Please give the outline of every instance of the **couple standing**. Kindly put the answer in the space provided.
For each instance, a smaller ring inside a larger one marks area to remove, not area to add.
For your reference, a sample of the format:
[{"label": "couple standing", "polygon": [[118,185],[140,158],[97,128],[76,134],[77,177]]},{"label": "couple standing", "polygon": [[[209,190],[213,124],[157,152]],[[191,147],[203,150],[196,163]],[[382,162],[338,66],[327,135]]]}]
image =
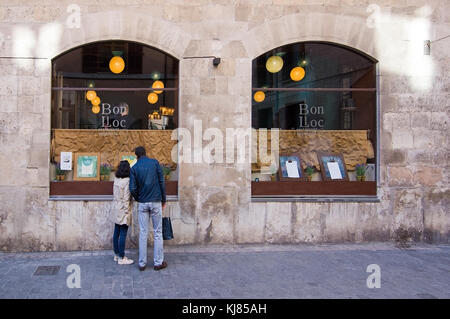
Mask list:
[{"label": "couple standing", "polygon": [[128,161],[121,161],[116,172],[113,189],[114,199],[112,209],[112,215],[115,226],[113,238],[114,258],[120,265],[129,264],[135,262],[125,256],[125,241],[132,214],[131,195],[138,203],[139,239],[139,268],[141,271],[145,270],[147,262],[147,247],[149,218],[151,217],[153,226],[154,236],[154,270],[159,270],[168,266],[164,258],[162,228],[162,211],[166,205],[166,196],[163,172],[159,163],[156,159],[148,158],[144,147],[140,146],[135,149],[135,153],[137,157],[137,162],[131,169]]}]

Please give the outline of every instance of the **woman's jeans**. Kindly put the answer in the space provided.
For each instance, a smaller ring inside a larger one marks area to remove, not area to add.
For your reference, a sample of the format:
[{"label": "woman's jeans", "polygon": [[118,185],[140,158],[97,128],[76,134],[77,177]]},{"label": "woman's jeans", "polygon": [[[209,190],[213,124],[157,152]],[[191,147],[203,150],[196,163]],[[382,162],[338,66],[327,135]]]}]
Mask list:
[{"label": "woman's jeans", "polygon": [[164,259],[162,228],[162,202],[147,202],[145,203],[138,203],[139,236],[139,266],[144,267],[147,263],[147,246],[149,222],[151,216],[153,227],[154,250],[153,259],[154,266],[160,266]]},{"label": "woman's jeans", "polygon": [[125,254],[125,244],[128,228],[129,227],[125,224],[123,225],[115,224],[115,226],[113,238],[113,246],[115,255],[117,255],[121,258],[123,258]]}]

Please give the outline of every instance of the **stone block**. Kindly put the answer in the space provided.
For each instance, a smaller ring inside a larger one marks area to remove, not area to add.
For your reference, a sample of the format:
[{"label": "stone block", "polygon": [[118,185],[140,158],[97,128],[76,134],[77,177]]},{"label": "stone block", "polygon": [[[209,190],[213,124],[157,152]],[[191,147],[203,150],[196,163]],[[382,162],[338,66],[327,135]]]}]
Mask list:
[{"label": "stone block", "polygon": [[[5,96],[13,96],[17,95],[18,91],[19,83],[19,77],[15,76],[7,75],[9,76],[1,76],[0,79],[0,95]],[[21,78],[20,81],[22,81]]]},{"label": "stone block", "polygon": [[404,163],[406,158],[406,155],[404,151],[400,150],[392,150],[385,149],[382,153],[383,159],[383,163],[387,165],[391,164],[395,164]]},{"label": "stone block", "polygon": [[228,93],[228,78],[226,77],[217,77],[215,78],[216,88],[216,93],[220,95],[224,95]]},{"label": "stone block", "polygon": [[433,147],[433,132],[429,130],[423,129],[413,129],[412,132],[413,133],[414,147],[415,149],[426,150],[431,150]]},{"label": "stone block", "polygon": [[252,10],[251,14],[249,18],[248,25],[248,29],[250,30],[261,25],[264,22],[265,18],[265,10],[263,6],[255,6],[257,7],[253,7]]},{"label": "stone block", "polygon": [[386,113],[384,114],[383,115],[383,129],[386,131],[391,132],[393,131],[393,127],[394,121],[395,113]]},{"label": "stone block", "polygon": [[383,115],[388,114],[394,113],[399,110],[398,109],[398,98],[395,96],[383,94],[381,95],[380,96],[380,111],[381,111]]},{"label": "stone block", "polygon": [[212,77],[221,76],[235,76],[236,70],[236,64],[234,59],[230,58],[222,58],[220,64],[216,67],[212,67],[212,62],[210,66],[208,75]]},{"label": "stone block", "polygon": [[430,127],[431,117],[431,112],[419,112],[415,113],[412,113],[411,116],[411,128],[428,128]]},{"label": "stone block", "polygon": [[19,129],[19,113],[16,112],[12,113],[0,112],[0,132],[3,133],[14,133],[16,134]]},{"label": "stone block", "polygon": [[28,151],[28,162],[27,167],[30,168],[37,168],[48,167],[49,159],[49,144],[36,144],[31,147]]},{"label": "stone block", "polygon": [[200,81],[200,94],[203,95],[214,95],[216,92],[216,83],[215,79],[205,78],[201,78]]},{"label": "stone block", "polygon": [[[195,241],[197,230],[197,225],[194,223],[188,223],[184,222],[182,218],[171,218],[174,237],[170,244],[182,245],[195,243]],[[166,245],[167,241],[164,244]]]},{"label": "stone block", "polygon": [[237,216],[236,229],[236,242],[241,244],[248,243],[260,243],[264,241],[265,216],[266,212],[266,203],[258,203],[254,202],[249,204],[247,207],[239,208]]},{"label": "stone block", "polygon": [[48,210],[47,202],[48,198],[48,188],[34,187],[27,187],[26,189],[24,201],[24,210],[25,214],[20,214],[17,221],[16,230],[20,238],[22,248],[27,251],[51,251],[55,250],[55,216],[54,212]]},{"label": "stone block", "polygon": [[202,243],[231,243],[235,241],[234,222],[234,215],[237,210],[237,188],[228,186],[222,187],[200,186],[198,189],[198,196],[202,199],[199,205],[196,241]]},{"label": "stone block", "polygon": [[45,90],[46,89],[42,87],[42,85],[41,81],[39,77],[31,76],[22,76],[18,84],[18,92],[19,96],[25,96],[36,95]]},{"label": "stone block", "polygon": [[324,240],[328,242],[341,242],[345,241],[356,242],[356,234],[359,226],[358,221],[359,209],[357,204],[353,203],[333,203],[329,205],[329,210],[327,214],[325,214],[325,219]]},{"label": "stone block", "polygon": [[232,95],[245,96],[246,96],[252,93],[251,82],[247,77],[230,77],[228,81],[228,94]]},{"label": "stone block", "polygon": [[415,182],[420,184],[424,186],[435,186],[441,182],[443,177],[442,172],[442,168],[438,167],[422,166],[418,166],[415,173],[414,178],[415,178]]},{"label": "stone block", "polygon": [[[60,201],[56,202],[50,202],[50,210],[52,210],[55,216],[55,243],[56,241],[55,249],[60,251],[75,250],[84,250],[85,235],[83,221],[83,215],[85,212],[83,206],[87,205],[87,202]],[[88,235],[92,237],[92,234]]]},{"label": "stone block", "polygon": [[3,110],[1,111],[6,113],[17,112],[18,110],[18,97],[14,95],[8,95],[4,96],[0,96],[0,109]]},{"label": "stone block", "polygon": [[233,40],[224,45],[221,51],[220,56],[224,58],[243,58],[248,57],[248,54],[245,47],[242,42],[243,41],[239,41]]},{"label": "stone block", "polygon": [[400,129],[398,130],[394,130],[393,134],[392,135],[392,145],[394,149],[404,149],[413,148],[414,146],[413,135],[411,131],[409,130]]},{"label": "stone block", "polygon": [[211,59],[184,59],[179,62],[180,68],[180,83],[183,81],[190,81],[191,78],[196,77],[205,78],[203,77],[208,77],[210,63],[212,67]]},{"label": "stone block", "polygon": [[407,167],[390,167],[388,168],[389,180],[389,185],[394,186],[411,186],[413,183],[414,175],[411,169]]},{"label": "stone block", "polygon": [[30,136],[30,139],[32,133],[34,129],[39,129],[43,128],[42,115],[38,113],[22,113],[21,115],[20,113],[19,126],[19,134],[23,136]]},{"label": "stone block", "polygon": [[235,16],[235,9],[231,2],[227,4],[229,5],[224,5],[214,4],[206,5],[201,7],[201,13],[203,22],[204,20],[209,21],[213,20],[214,21],[233,21]]},{"label": "stone block", "polygon": [[245,22],[249,21],[252,11],[252,7],[248,5],[244,4],[238,4],[235,6],[235,10],[234,19],[236,21]]},{"label": "stone block", "polygon": [[32,134],[31,145],[34,146],[40,145],[44,147],[47,152],[49,152],[50,138],[50,133],[48,130],[40,129],[34,129]]},{"label": "stone block", "polygon": [[429,164],[434,156],[429,150],[413,149],[407,151],[407,161],[410,163],[418,164],[419,163],[425,163]]},{"label": "stone block", "polygon": [[393,209],[392,234],[394,240],[401,241],[405,240],[405,235],[408,241],[418,241],[422,238],[424,229],[423,218],[423,210],[421,198],[423,197],[423,192],[419,189],[402,189],[395,192],[393,204]]},{"label": "stone block", "polygon": [[18,111],[21,113],[34,113],[35,111],[34,98],[35,97],[31,95],[29,96],[19,96],[18,99]]},{"label": "stone block", "polygon": [[112,244],[111,240],[114,230],[114,224],[111,219],[110,210],[111,202],[107,201],[102,201],[98,202],[92,201],[87,202],[83,202],[81,218],[83,240],[82,242],[83,250],[106,249],[112,249]]},{"label": "stone block", "polygon": [[265,242],[272,243],[286,243],[291,242],[293,238],[292,226],[292,212],[291,207],[292,203],[274,202],[267,202],[266,207],[266,218],[265,231],[264,236]]},{"label": "stone block", "polygon": [[446,188],[434,188],[427,192],[423,198],[424,208],[424,241],[431,243],[439,242],[446,243],[450,243],[450,213],[448,209],[449,205],[450,191]]},{"label": "stone block", "polygon": [[446,131],[448,130],[449,124],[448,126],[449,121],[449,117],[448,112],[432,112],[431,115],[431,129],[435,130]]},{"label": "stone block", "polygon": [[325,229],[324,219],[325,217],[326,209],[328,205],[312,203],[292,203],[292,211],[293,215],[292,217],[294,237],[295,242],[301,243],[322,242]]}]

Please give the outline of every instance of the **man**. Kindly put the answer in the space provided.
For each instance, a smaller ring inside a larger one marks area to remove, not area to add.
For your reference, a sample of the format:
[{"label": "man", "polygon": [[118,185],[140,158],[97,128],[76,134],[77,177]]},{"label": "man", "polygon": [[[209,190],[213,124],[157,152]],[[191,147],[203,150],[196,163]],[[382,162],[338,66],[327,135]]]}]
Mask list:
[{"label": "man", "polygon": [[168,266],[164,259],[162,228],[162,211],[166,205],[166,197],[163,173],[159,163],[156,159],[148,158],[144,147],[140,146],[135,149],[135,153],[137,157],[137,163],[131,168],[130,175],[130,191],[133,197],[138,203],[138,216],[140,232],[139,237],[139,268],[141,271],[145,270],[147,262],[147,247],[148,233],[149,215],[152,219],[154,235],[154,270],[159,270]]}]

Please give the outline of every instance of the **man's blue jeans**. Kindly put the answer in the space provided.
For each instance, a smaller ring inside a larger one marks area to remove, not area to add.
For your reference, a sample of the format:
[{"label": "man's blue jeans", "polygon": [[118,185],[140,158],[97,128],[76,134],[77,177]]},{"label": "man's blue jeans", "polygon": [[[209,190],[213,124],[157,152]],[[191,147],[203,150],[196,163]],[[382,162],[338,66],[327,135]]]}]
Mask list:
[{"label": "man's blue jeans", "polygon": [[142,267],[147,264],[147,249],[148,233],[149,217],[151,216],[152,220],[154,237],[154,266],[158,266],[161,265],[164,259],[163,243],[162,230],[162,206],[161,202],[148,202],[146,203],[138,203],[138,210],[139,230],[140,228],[139,237],[139,266]]}]

